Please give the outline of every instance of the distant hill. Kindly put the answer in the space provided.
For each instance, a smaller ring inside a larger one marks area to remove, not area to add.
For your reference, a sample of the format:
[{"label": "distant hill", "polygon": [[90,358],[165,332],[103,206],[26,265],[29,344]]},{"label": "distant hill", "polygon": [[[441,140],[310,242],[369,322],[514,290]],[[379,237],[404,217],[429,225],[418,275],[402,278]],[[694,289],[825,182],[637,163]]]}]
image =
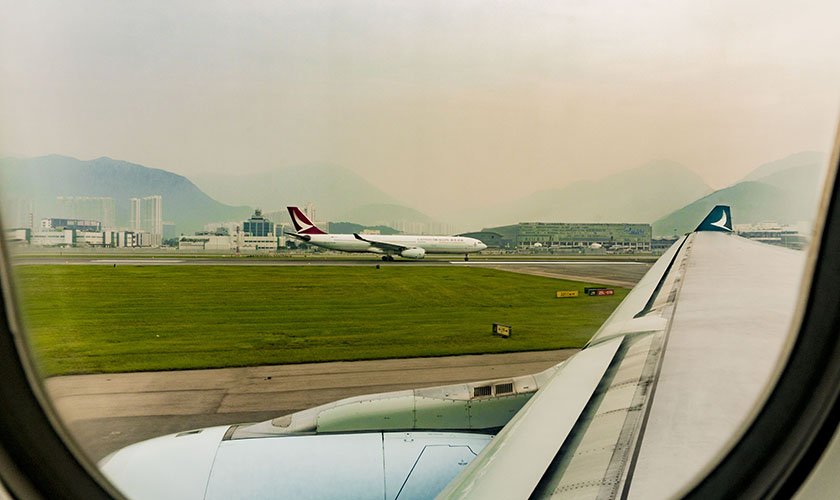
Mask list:
[{"label": "distant hill", "polygon": [[[802,222],[812,222],[815,218],[824,170],[825,155],[806,153],[801,156],[793,155],[787,158],[798,158],[797,161],[787,163],[783,160],[760,166],[747,177],[752,180],[740,182],[732,186],[714,192],[656,221],[653,225],[653,236],[664,236],[683,233],[693,230],[706,214],[717,204],[729,204],[732,208],[732,215],[734,224],[753,224],[763,222],[776,222],[782,224],[796,224]],[[779,170],[776,166],[790,163],[799,165]],[[810,157],[810,164],[798,161]]]},{"label": "distant hill", "polygon": [[782,222],[791,222],[778,220],[779,212],[774,208],[779,205],[779,201],[786,197],[783,191],[775,187],[759,182],[746,181],[714,192],[656,221],[653,225],[653,236],[664,236],[679,235],[693,230],[705,216],[715,205],[723,204],[732,206],[732,218],[735,223],[749,223],[772,220]]},{"label": "distant hill", "polygon": [[105,157],[84,161],[65,156],[52,155],[28,159],[6,158],[0,160],[0,168],[2,172],[4,196],[31,200],[38,218],[67,216],[57,212],[55,198],[61,196],[114,197],[117,213],[117,224],[123,226],[128,224],[131,197],[162,195],[164,220],[175,222],[177,232],[187,233],[202,229],[205,223],[217,221],[245,220],[251,212],[250,207],[225,205],[208,196],[185,177],[166,171]]},{"label": "distant hill", "polygon": [[352,220],[359,223],[367,223],[346,217],[349,211],[366,204],[398,204],[396,200],[376,187],[360,176],[345,168],[327,164],[311,164],[307,165],[281,167],[271,171],[257,174],[227,175],[205,175],[195,177],[196,182],[212,196],[228,203],[260,206],[266,211],[283,212],[288,205],[303,206],[309,202],[314,202],[317,208],[317,217],[322,220]]},{"label": "distant hill", "polygon": [[742,181],[754,181],[761,180],[773,174],[798,167],[807,166],[820,166],[825,164],[827,159],[826,153],[815,151],[804,151],[798,153],[792,154],[782,159],[766,163],[758,167],[742,179]]},{"label": "distant hill", "polygon": [[541,191],[495,208],[471,215],[474,227],[484,227],[528,221],[584,222],[650,222],[710,192],[711,188],[696,174],[681,164],[667,160],[657,160],[633,169],[624,171],[597,181],[576,182],[560,188]]}]

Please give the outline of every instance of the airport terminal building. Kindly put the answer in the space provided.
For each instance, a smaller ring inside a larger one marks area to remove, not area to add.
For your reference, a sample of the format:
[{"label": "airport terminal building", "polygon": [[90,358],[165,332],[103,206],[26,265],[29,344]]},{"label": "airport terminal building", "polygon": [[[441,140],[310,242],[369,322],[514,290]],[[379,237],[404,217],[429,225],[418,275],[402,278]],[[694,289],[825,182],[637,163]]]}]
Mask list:
[{"label": "airport terminal building", "polygon": [[481,234],[493,234],[493,246],[501,248],[517,248],[540,247],[561,251],[565,250],[572,251],[588,248],[594,244],[601,245],[607,249],[635,252],[651,252],[652,228],[650,224],[610,223],[570,223],[548,222],[524,222],[513,225],[488,228],[474,234],[480,238]]},{"label": "airport terminal building", "polygon": [[251,218],[243,222],[242,232],[243,232],[250,236],[259,237],[275,237],[275,223],[263,216],[261,209],[256,209]]}]

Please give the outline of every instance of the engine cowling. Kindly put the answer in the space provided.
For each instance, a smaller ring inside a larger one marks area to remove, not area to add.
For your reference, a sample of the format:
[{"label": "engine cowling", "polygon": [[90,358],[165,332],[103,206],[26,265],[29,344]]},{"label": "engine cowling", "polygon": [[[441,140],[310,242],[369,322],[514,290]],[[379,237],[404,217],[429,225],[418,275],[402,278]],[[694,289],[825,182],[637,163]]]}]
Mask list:
[{"label": "engine cowling", "polygon": [[402,251],[400,254],[402,257],[412,259],[421,259],[425,257],[426,251],[422,248],[417,247],[413,248],[410,248]]}]

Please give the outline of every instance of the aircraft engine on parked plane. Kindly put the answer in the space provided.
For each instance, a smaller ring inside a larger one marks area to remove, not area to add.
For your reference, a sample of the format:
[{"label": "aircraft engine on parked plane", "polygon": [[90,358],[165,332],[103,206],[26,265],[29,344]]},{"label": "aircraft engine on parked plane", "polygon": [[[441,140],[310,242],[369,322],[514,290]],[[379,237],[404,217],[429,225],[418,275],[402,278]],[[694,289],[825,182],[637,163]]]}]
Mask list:
[{"label": "aircraft engine on parked plane", "polygon": [[400,255],[405,258],[416,259],[423,259],[426,253],[425,249],[417,247],[413,248],[409,248],[402,251]]}]

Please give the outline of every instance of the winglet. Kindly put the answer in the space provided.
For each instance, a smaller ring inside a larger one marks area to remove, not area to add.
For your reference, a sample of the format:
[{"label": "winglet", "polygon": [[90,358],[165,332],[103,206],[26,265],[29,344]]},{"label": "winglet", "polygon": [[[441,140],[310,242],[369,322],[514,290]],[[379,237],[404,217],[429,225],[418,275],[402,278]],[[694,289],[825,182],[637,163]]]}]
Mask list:
[{"label": "winglet", "polygon": [[696,232],[705,231],[725,232],[730,233],[733,231],[730,207],[727,205],[716,205],[695,230]]}]

